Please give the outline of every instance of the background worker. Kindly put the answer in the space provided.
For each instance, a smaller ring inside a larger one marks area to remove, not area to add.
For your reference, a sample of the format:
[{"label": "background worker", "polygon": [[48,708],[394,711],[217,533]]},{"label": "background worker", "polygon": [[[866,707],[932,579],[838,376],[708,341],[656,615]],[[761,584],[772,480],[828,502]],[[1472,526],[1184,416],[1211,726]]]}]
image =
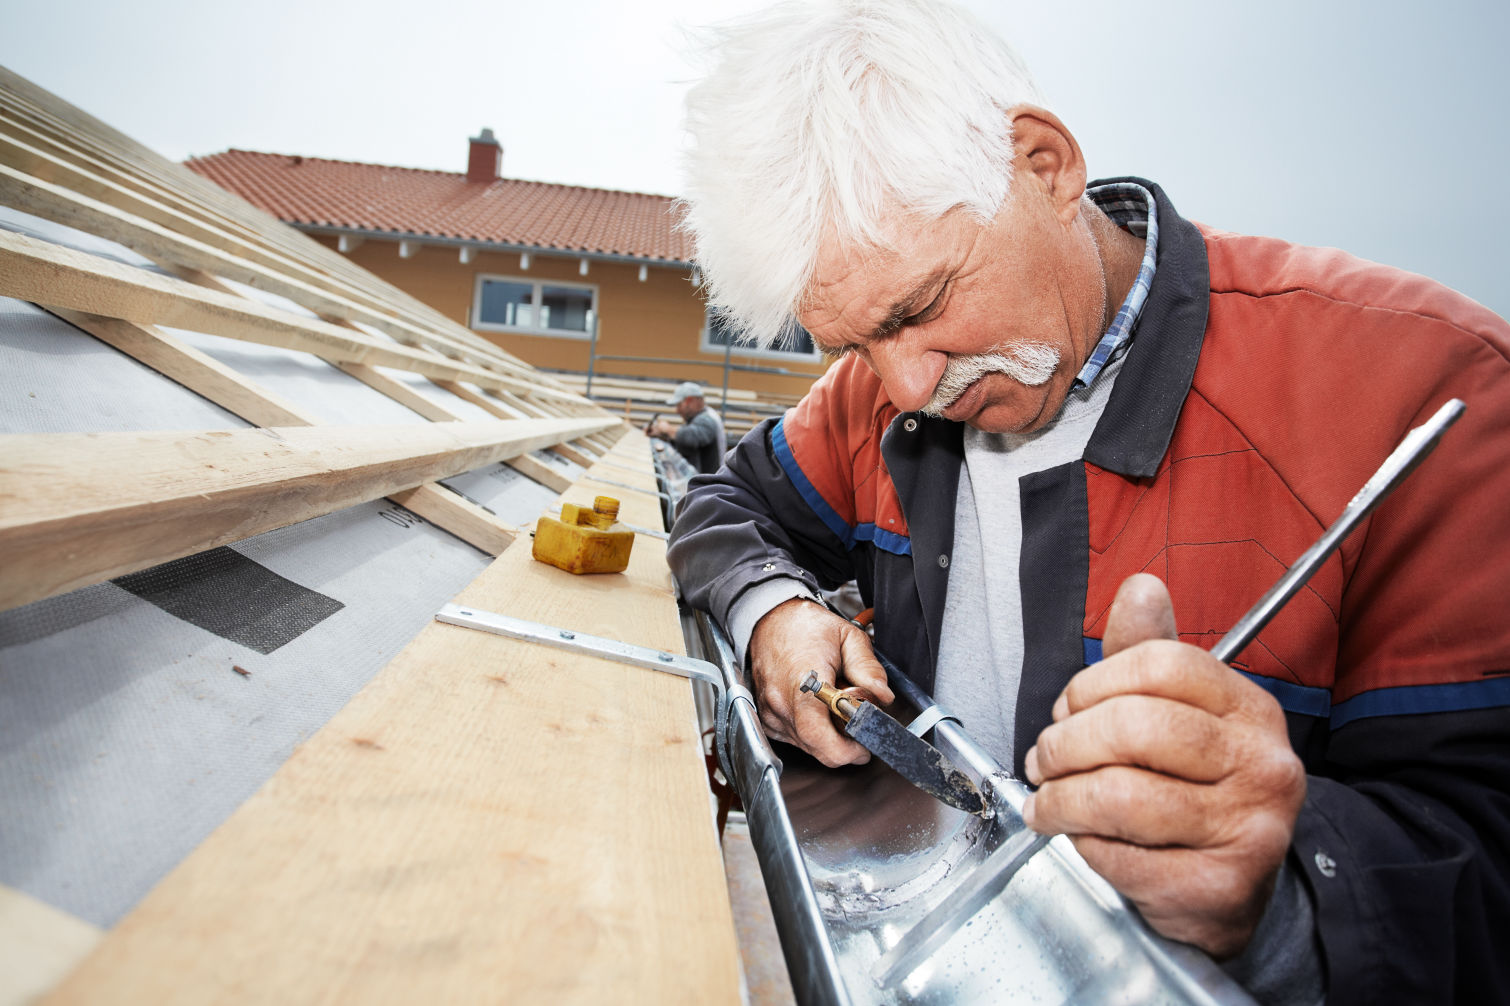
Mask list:
[{"label": "background worker", "polygon": [[648,431],[651,436],[671,442],[689,463],[700,473],[711,473],[718,469],[727,450],[726,435],[721,417],[716,411],[706,406],[701,386],[695,382],[683,382],[677,385],[666,404],[674,406],[683,421],[680,426],[658,416],[652,423]]},{"label": "background worker", "polygon": [[[1023,813],[1031,828],[1061,834],[1164,935],[1203,947],[1264,1002],[1510,1001],[1510,959],[1494,942],[1510,925],[1510,628],[1502,599],[1510,594],[1510,327],[1484,308],[1427,280],[1329,251],[1215,231],[1184,220],[1159,185],[1131,177],[1089,184],[1085,155],[1009,48],[962,10],[926,0],[786,4],[720,31],[711,74],[690,93],[687,220],[715,310],[767,344],[797,320],[836,363],[796,408],[745,436],[719,473],[689,490],[673,530],[669,560],[688,601],[716,615],[750,665],[766,730],[835,766],[867,757],[798,686],[808,670],[891,697],[865,635],[811,599],[851,577],[875,612],[875,644],[952,710],[1002,764],[1037,786]],[[1469,406],[1440,447],[1228,668],[1207,651],[1320,533],[1403,436],[1453,396]],[[1153,131],[1181,128],[1137,101],[1135,56],[1111,69],[1106,92]]]}]

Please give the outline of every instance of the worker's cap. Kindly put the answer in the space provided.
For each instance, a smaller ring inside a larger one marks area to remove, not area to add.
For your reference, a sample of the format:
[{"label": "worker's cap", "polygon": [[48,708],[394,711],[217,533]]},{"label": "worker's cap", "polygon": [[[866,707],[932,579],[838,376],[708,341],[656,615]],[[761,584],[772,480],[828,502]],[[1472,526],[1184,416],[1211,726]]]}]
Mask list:
[{"label": "worker's cap", "polygon": [[687,398],[703,398],[703,391],[701,385],[696,382],[689,382],[679,383],[674,390],[671,397],[666,400],[666,405],[677,405]]}]

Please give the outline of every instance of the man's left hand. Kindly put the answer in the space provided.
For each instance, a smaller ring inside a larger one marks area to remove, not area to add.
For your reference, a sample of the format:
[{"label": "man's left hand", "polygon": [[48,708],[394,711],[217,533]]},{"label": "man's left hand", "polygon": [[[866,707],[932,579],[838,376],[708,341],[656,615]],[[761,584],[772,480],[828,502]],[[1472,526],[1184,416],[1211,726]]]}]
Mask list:
[{"label": "man's left hand", "polygon": [[1053,719],[1024,760],[1028,780],[1039,787],[1023,807],[1026,823],[1041,834],[1067,833],[1084,859],[1138,908],[1148,922],[1163,935],[1196,945],[1221,960],[1244,950],[1266,907],[1306,792],[1305,771],[1289,744],[1284,714],[1272,696],[1198,647],[1175,642],[1173,608],[1166,587],[1159,579],[1142,573],[1123,582],[1109,616],[1102,661],[1076,674],[1054,705]]}]

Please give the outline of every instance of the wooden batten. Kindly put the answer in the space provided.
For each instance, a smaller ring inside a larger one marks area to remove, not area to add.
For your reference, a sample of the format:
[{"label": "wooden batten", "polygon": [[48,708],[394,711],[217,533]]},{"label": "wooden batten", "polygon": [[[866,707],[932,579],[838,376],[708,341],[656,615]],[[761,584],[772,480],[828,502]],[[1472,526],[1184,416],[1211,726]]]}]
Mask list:
[{"label": "wooden batten", "polygon": [[8,559],[0,570],[0,610],[134,571],[552,445],[573,431],[590,432],[613,422],[606,418],[362,427],[303,427],[207,432],[0,435],[0,550]]},{"label": "wooden batten", "polygon": [[519,534],[519,529],[508,524],[486,509],[437,483],[427,483],[416,488],[388,494],[390,499],[491,556],[500,555]]},{"label": "wooden batten", "polygon": [[256,302],[0,229],[0,293],[40,304],[118,318],[142,324],[159,324],[307,352],[342,361],[393,366],[445,380],[465,379],[484,387],[514,388],[561,401],[580,402],[578,396],[531,385],[528,381],[487,371],[397,344],[385,344],[362,333],[317,320],[305,318]]},{"label": "wooden batten", "polygon": [[324,282],[369,304],[516,363],[521,361],[403,291],[371,280],[371,276],[334,252],[297,234],[285,225],[183,167],[166,161],[125,136],[0,66],[0,122],[27,143],[81,169],[105,176],[128,191],[180,212],[234,238],[240,238],[304,266],[306,276],[324,277]]},{"label": "wooden batten", "polygon": [[591,467],[597,459],[583,451],[568,444],[563,443],[554,445],[549,450],[583,467]]},{"label": "wooden batten", "polygon": [[445,380],[434,380],[433,383],[459,398],[472,404],[497,417],[505,419],[520,418],[528,418],[532,415],[495,399],[487,398],[473,391],[457,381]]},{"label": "wooden batten", "polygon": [[538,459],[529,455],[523,455],[510,459],[504,462],[527,477],[557,492],[563,491],[572,484],[572,479]]},{"label": "wooden batten", "polygon": [[352,363],[339,363],[334,364],[345,373],[403,405],[429,420],[438,422],[464,421],[464,418],[418,392],[409,385],[388,375],[369,365]]},{"label": "wooden batten", "polygon": [[173,335],[151,326],[54,307],[52,313],[247,421],[260,426],[288,426],[317,425],[318,421],[312,414],[275,394]]},{"label": "wooden batten", "polygon": [[[122,321],[60,310],[57,315],[240,417],[261,426],[296,426],[319,425],[315,417],[166,332]],[[389,496],[425,519],[491,555],[498,555],[518,531],[477,505],[433,483]],[[407,385],[364,365],[344,365],[341,369],[419,412],[434,422],[458,422],[464,420],[416,393]],[[542,481],[557,492],[563,487]],[[524,457],[537,466],[540,462]],[[518,459],[505,459],[511,465]]]},{"label": "wooden batten", "polygon": [[[279,293],[321,314],[365,322],[407,345],[430,345],[458,351],[463,359],[479,365],[497,364],[502,372],[521,373],[528,369],[432,330],[361,303],[319,282],[319,276],[303,277],[308,268],[278,256],[262,252],[249,239],[227,239],[212,228],[84,171],[77,169],[0,133],[0,201],[29,213],[111,239],[153,259],[185,268],[212,270],[222,276]],[[50,169],[47,173],[72,184],[66,187],[27,172],[32,168]],[[92,192],[109,198],[102,200],[79,192],[80,182]]]}]

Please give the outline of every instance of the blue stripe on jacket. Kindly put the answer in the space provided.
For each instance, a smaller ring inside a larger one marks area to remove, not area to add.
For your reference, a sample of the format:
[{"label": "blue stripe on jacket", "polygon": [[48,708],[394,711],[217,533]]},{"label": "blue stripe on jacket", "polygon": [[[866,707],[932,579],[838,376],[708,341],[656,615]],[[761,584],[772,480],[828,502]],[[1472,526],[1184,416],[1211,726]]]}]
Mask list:
[{"label": "blue stripe on jacket", "polygon": [[783,471],[815,514],[841,541],[847,550],[852,550],[858,542],[870,541],[882,550],[899,555],[911,555],[910,539],[906,536],[878,528],[872,522],[852,526],[831,507],[804,473],[795,458],[784,434],[784,417],[777,422],[770,433],[773,451]]},{"label": "blue stripe on jacket", "polygon": [[[1371,717],[1464,711],[1510,705],[1510,676],[1488,678],[1468,682],[1387,687],[1366,691],[1333,706],[1329,689],[1300,685],[1239,670],[1247,678],[1272,695],[1287,712],[1329,719],[1331,729],[1336,730],[1354,721]],[[1102,659],[1102,640],[1085,637],[1083,641],[1084,658],[1087,666]]]}]

